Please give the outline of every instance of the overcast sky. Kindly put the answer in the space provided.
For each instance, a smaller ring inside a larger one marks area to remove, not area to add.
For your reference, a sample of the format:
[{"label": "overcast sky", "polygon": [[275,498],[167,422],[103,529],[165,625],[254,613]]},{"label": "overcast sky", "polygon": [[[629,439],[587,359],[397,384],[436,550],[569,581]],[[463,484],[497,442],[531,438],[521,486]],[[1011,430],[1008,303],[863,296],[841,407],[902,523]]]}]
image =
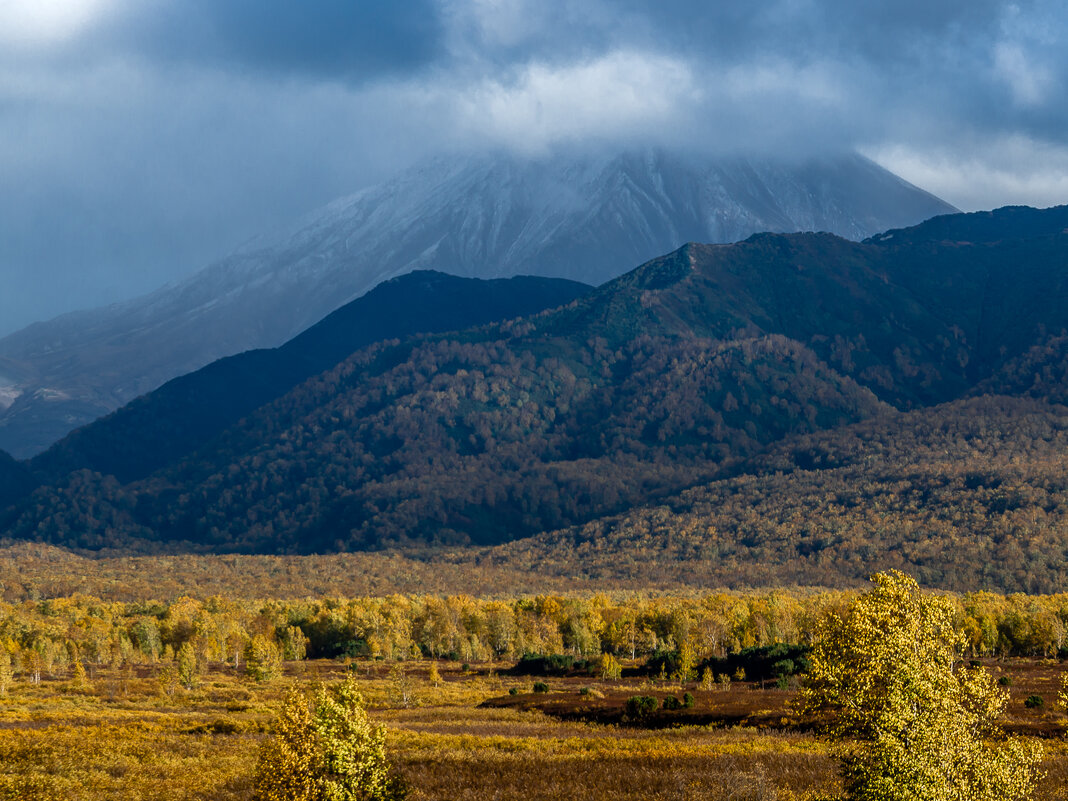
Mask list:
[{"label": "overcast sky", "polygon": [[779,0],[289,0],[0,0],[0,334],[63,311],[132,296],[193,271],[252,237],[334,198],[372,183],[434,151],[506,146],[536,153],[562,142],[608,147],[640,142],[782,154],[858,149],[913,182],[968,210],[1017,203],[1045,206],[1068,202],[1068,17],[1065,0]]}]

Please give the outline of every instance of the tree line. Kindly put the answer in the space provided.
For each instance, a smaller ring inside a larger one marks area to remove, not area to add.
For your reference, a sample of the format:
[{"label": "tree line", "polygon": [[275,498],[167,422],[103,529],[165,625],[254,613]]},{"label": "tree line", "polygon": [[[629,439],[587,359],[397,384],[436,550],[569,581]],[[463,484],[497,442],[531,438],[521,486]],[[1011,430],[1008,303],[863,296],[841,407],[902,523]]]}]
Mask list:
[{"label": "tree line", "polygon": [[[524,654],[565,655],[591,660],[607,655],[633,663],[681,653],[692,664],[752,648],[783,643],[812,645],[828,615],[836,614],[858,596],[852,591],[797,593],[780,591],[764,594],[716,594],[687,597],[542,596],[491,600],[462,596],[401,596],[251,602],[218,596],[202,600],[185,597],[169,602],[119,603],[81,596],[0,605],[0,659],[7,676],[39,681],[85,667],[159,663],[176,666],[186,679],[208,666],[231,666],[268,679],[281,660],[320,658],[405,660],[427,658],[475,661],[520,659]],[[955,627],[963,633],[965,654],[986,657],[1031,656],[1068,658],[1068,594],[1037,596],[973,593],[946,597],[953,610]]]}]

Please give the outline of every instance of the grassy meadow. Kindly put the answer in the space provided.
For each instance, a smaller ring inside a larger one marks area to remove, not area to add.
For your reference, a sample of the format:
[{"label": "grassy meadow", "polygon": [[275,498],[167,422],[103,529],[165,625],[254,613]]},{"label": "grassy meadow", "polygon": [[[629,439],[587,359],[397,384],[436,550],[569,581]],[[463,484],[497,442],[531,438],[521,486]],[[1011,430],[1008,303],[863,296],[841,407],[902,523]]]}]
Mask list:
[{"label": "grassy meadow", "polygon": [[[784,643],[813,644],[821,620],[858,597],[853,588],[703,592],[684,586],[642,592],[618,586],[594,593],[592,579],[558,596],[523,594],[543,577],[485,565],[464,577],[464,567],[388,556],[86,558],[41,545],[0,549],[0,801],[252,800],[257,755],[289,691],[356,675],[373,719],[385,726],[390,758],[417,801],[583,799],[819,801],[841,793],[835,754],[817,724],[796,712],[797,674],[757,681],[726,666],[730,655]],[[1055,705],[1067,658],[1068,597],[980,594],[952,595],[956,627],[966,636],[965,660],[979,660],[1010,694],[1006,730],[1044,743],[1044,774],[1035,799],[1068,801],[1068,716]],[[551,675],[515,675],[513,669],[524,654],[574,655],[574,663]],[[628,698],[654,696],[661,708],[636,721],[627,709]],[[265,682],[249,671],[249,658],[258,654],[263,665],[281,660]],[[613,654],[621,677],[607,680],[598,660]],[[679,675],[705,676],[704,663],[713,664],[714,680],[679,682]],[[693,705],[669,710],[663,701],[692,694]],[[196,676],[181,678],[183,654]],[[692,670],[675,672],[687,652]]]},{"label": "grassy meadow", "polygon": [[[435,661],[438,677],[432,677],[430,661],[314,660],[286,663],[282,677],[260,684],[223,663],[206,667],[193,690],[183,688],[159,665],[91,669],[82,680],[71,675],[43,676],[40,682],[14,681],[0,709],[0,798],[45,801],[250,799],[257,752],[288,689],[338,679],[355,670],[373,717],[386,727],[391,758],[416,799],[528,801],[583,798],[628,799],[733,799],[751,801],[827,798],[838,789],[836,766],[828,746],[791,709],[794,692],[739,680],[711,688],[635,677],[606,682],[575,675],[543,679],[550,691],[532,693],[535,679],[506,675],[509,663],[462,664]],[[1064,741],[1065,716],[1051,709],[1060,668],[1056,662],[1017,659],[988,664],[995,674],[1011,677],[1010,730],[1045,741],[1047,774],[1037,799],[1068,799],[1068,749]],[[687,691],[696,697],[692,709],[660,710],[640,725],[623,720],[625,700],[632,695],[678,696]],[[1031,695],[1043,695],[1047,705],[1029,709],[1023,702]]]}]

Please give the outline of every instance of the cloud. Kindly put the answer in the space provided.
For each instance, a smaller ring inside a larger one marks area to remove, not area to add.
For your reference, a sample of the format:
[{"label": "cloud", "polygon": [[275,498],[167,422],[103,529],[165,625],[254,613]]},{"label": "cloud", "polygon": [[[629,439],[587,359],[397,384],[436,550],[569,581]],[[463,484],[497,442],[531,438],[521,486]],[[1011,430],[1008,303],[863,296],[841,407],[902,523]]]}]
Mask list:
[{"label": "cloud", "polygon": [[0,43],[6,47],[19,49],[52,46],[70,40],[106,18],[116,5],[113,0],[0,0]]},{"label": "cloud", "polygon": [[891,145],[869,150],[865,154],[912,183],[925,188],[964,210],[986,209],[1004,205],[1028,205],[1044,207],[1068,203],[1068,150],[1062,146],[1034,140],[1024,136],[1009,136],[992,141],[961,142],[955,147],[919,150],[903,145]]},{"label": "cloud", "polygon": [[7,331],[68,309],[101,304],[146,292],[203,266],[254,237],[286,224],[309,210],[406,165],[425,135],[424,114],[432,114],[433,98],[380,86],[355,89],[336,83],[287,82],[265,88],[265,79],[172,65],[165,71],[148,71],[120,59],[60,80],[49,71],[28,75],[0,69],[0,207],[0,331]]},{"label": "cloud", "polygon": [[996,72],[1010,88],[1015,103],[1022,106],[1031,107],[1041,105],[1047,94],[1047,90],[1052,84],[1052,76],[1049,71],[1037,67],[1031,62],[1021,46],[1000,42],[994,47],[994,59]]},{"label": "cloud", "polygon": [[459,123],[466,126],[473,135],[528,151],[542,151],[557,143],[649,134],[681,106],[698,100],[700,94],[688,65],[670,57],[632,52],[614,52],[604,57],[556,68],[538,63],[525,66],[508,82],[491,78],[460,93]]},{"label": "cloud", "polygon": [[389,76],[411,74],[441,58],[445,44],[441,4],[436,0],[358,0],[317,0],[313,5],[281,0],[15,0],[0,0],[0,39],[21,37],[28,48],[66,39],[67,64],[121,58],[138,60],[143,69],[182,65],[245,73],[265,73],[280,79],[337,80],[356,84]]}]

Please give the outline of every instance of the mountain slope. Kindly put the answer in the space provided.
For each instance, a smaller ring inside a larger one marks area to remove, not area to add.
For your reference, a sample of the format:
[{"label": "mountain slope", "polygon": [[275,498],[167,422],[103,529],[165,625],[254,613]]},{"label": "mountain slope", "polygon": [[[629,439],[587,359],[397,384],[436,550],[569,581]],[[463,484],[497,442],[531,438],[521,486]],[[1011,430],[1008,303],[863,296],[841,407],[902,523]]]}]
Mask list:
[{"label": "mountain slope", "polygon": [[1068,408],[1037,401],[1002,397],[984,397],[880,417],[840,429],[789,439],[734,472],[738,474],[699,486],[645,508],[502,546],[479,555],[479,563],[554,573],[632,582],[637,586],[655,585],[683,571],[695,586],[841,585],[861,582],[874,572],[894,568],[908,572],[926,585],[959,591],[992,590],[1037,593],[1062,591],[1068,578],[1068,475],[1062,457],[1068,445]]},{"label": "mountain slope", "polygon": [[[647,339],[616,351],[595,349],[588,360],[550,345],[545,356],[480,334],[474,341],[451,339],[371,347],[252,414],[188,460],[145,480],[122,487],[114,478],[80,470],[32,495],[5,527],[12,536],[61,542],[78,547],[147,548],[179,542],[194,550],[307,552],[419,543],[493,543],[628,508],[711,476],[727,457],[750,454],[788,433],[851,422],[876,414],[883,408],[871,393],[826,368],[805,349],[775,336],[720,344],[705,340]],[[738,413],[732,397],[746,404]]]},{"label": "mountain slope", "polygon": [[953,242],[986,243],[1043,238],[1067,232],[1068,217],[1064,206],[1046,209],[1038,215],[1033,208],[1024,206],[1007,206],[992,210],[958,214],[938,215],[908,228],[889,230],[872,236],[871,240],[882,244],[913,245],[922,242]]},{"label": "mountain slope", "polygon": [[952,211],[951,207],[857,155],[795,163],[713,158],[658,151],[637,151],[603,159],[568,153],[538,160],[501,156],[439,160],[414,168],[391,181],[330,205],[273,242],[254,244],[182,282],[136,300],[35,325],[0,340],[0,357],[16,367],[5,380],[0,368],[0,395],[14,400],[0,415],[0,446],[23,458],[37,453],[69,431],[180,375],[227,355],[255,348],[275,347],[335,309],[388,278],[420,268],[486,279],[521,274],[564,277],[596,285],[687,241],[730,242],[758,231],[826,230],[855,239]]},{"label": "mountain slope", "polygon": [[251,351],[220,360],[192,373],[173,380],[104,418],[75,431],[30,463],[35,474],[55,479],[81,468],[113,475],[124,482],[142,478],[193,451],[240,418],[281,395],[309,377],[327,370],[355,351],[378,340],[406,337],[416,333],[461,329],[525,315],[570,302],[592,289],[585,285],[561,279],[526,277],[487,280],[465,279],[429,271],[419,271],[386,282],[338,310],[277,349]]},{"label": "mountain slope", "polygon": [[[734,245],[690,245],[648,263],[564,307],[502,324],[368,347],[248,416],[181,463],[129,485],[83,470],[39,491],[5,523],[11,534],[88,547],[185,547],[208,550],[303,551],[419,543],[494,543],[618,513],[725,475],[778,441],[928,405],[959,399],[990,385],[1034,395],[1034,385],[1019,382],[1020,364],[1050,350],[1047,332],[1068,328],[1068,233],[971,243],[956,236],[853,243],[827,234],[758,235]],[[1055,231],[1068,208],[1027,212],[1029,221]]]},{"label": "mountain slope", "polygon": [[27,495],[37,484],[27,469],[5,452],[0,451],[0,509],[5,508]]}]

